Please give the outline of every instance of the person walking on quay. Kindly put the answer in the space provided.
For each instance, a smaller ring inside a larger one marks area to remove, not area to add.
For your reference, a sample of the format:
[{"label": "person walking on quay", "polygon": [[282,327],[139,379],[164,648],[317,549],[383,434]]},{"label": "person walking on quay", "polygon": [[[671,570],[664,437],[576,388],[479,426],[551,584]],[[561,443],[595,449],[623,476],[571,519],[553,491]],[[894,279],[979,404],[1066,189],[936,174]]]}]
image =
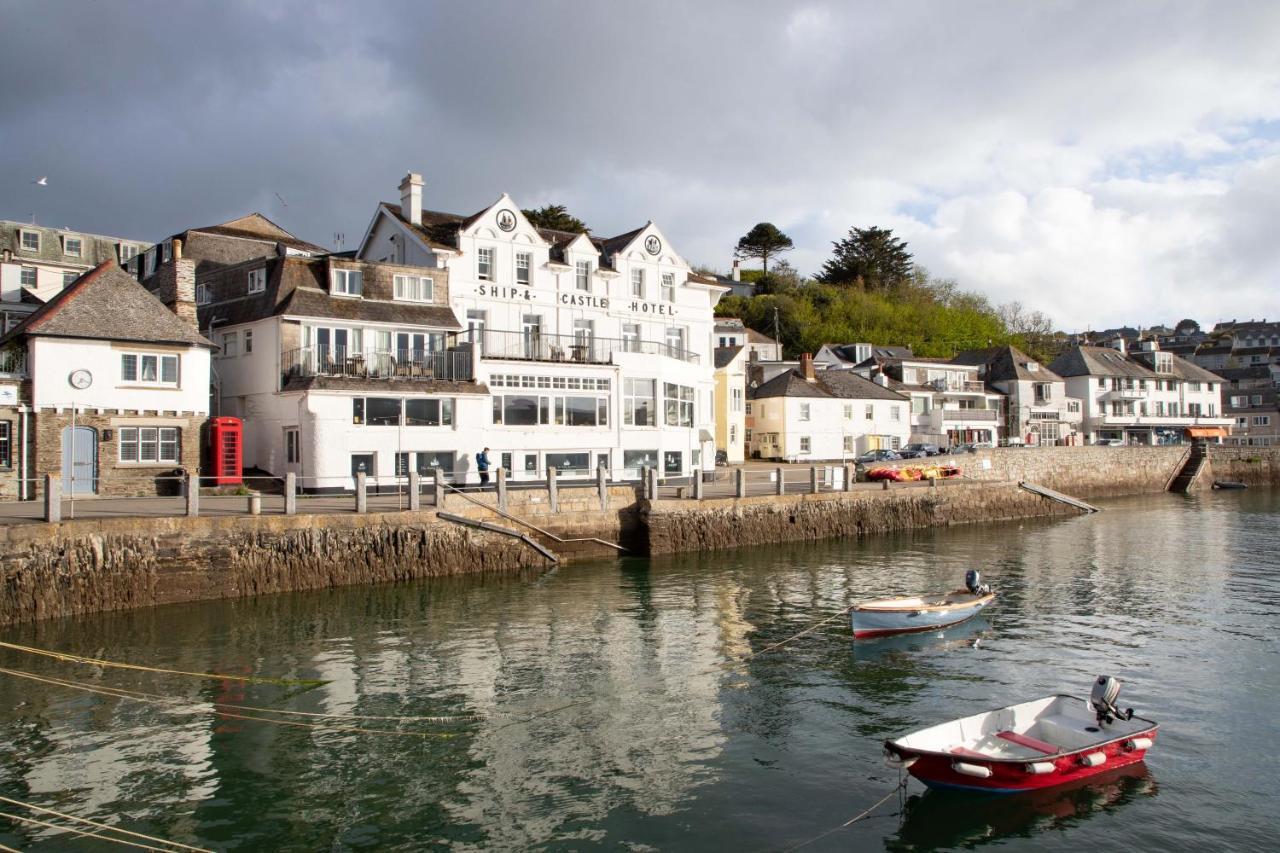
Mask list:
[{"label": "person walking on quay", "polygon": [[479,474],[480,484],[482,488],[487,485],[489,481],[489,472],[490,462],[488,454],[490,448],[486,447],[476,455],[476,463]]}]

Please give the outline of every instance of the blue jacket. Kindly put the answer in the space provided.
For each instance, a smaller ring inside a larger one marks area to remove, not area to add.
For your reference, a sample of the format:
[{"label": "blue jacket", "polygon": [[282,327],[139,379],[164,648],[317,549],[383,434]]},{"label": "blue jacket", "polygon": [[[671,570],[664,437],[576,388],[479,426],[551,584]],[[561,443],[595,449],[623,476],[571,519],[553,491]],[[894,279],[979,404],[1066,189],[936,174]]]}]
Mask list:
[{"label": "blue jacket", "polygon": [[490,462],[487,453],[482,451],[476,454],[476,459],[477,469],[483,472],[489,470]]}]

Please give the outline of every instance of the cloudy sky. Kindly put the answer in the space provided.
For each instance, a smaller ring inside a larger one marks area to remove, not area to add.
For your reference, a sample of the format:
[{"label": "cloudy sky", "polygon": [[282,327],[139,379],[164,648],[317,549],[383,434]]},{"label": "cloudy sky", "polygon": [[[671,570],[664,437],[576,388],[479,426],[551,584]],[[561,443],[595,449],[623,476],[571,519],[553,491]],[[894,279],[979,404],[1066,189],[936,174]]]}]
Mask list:
[{"label": "cloudy sky", "polygon": [[771,220],[796,240],[791,262],[810,274],[850,226],[887,226],[909,241],[917,261],[998,303],[1014,299],[1046,311],[1062,329],[1280,315],[1280,4],[1268,2],[806,2],[421,2],[78,2],[0,0],[0,216],[146,240],[258,210],[306,239],[329,246],[338,232],[353,249],[379,200],[396,200],[398,179],[409,169],[425,173],[427,206],[470,214],[506,191],[525,207],[562,202],[603,235],[655,220],[689,261],[727,269],[736,239],[758,220]]}]

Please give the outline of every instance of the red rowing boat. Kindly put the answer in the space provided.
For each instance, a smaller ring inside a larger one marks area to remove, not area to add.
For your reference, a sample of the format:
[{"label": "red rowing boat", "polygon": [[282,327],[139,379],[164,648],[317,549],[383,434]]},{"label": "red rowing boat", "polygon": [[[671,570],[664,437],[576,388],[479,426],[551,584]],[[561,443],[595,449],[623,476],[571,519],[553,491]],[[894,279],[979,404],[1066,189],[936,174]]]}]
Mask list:
[{"label": "red rowing boat", "polygon": [[1133,715],[1132,708],[1122,712],[1114,704],[1121,685],[1117,678],[1098,677],[1089,700],[1065,695],[1049,696],[928,727],[885,743],[887,756],[930,787],[974,790],[992,793],[1012,793],[1043,789],[1073,782],[1140,762],[1156,739],[1158,724]]}]

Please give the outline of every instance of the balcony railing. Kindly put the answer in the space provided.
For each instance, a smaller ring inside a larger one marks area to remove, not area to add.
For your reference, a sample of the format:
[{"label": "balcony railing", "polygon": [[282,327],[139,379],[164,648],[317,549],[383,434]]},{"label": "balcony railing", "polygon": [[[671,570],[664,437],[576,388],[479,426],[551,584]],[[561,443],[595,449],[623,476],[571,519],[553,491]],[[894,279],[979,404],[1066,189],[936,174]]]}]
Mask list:
[{"label": "balcony railing", "polygon": [[615,353],[632,353],[664,356],[695,364],[699,362],[699,355],[685,348],[665,343],[626,338],[622,339],[604,338],[591,335],[559,335],[530,330],[521,332],[494,330],[459,332],[455,336],[460,346],[474,342],[479,344],[479,355],[483,358],[512,360],[547,361],[593,364],[610,364]]},{"label": "balcony railing", "polygon": [[310,377],[327,377],[361,379],[439,380],[466,381],[474,379],[473,359],[470,349],[442,351],[416,349],[383,351],[371,350],[353,350],[343,347],[314,346],[288,350],[282,354],[282,378],[287,383],[291,378]]},{"label": "balcony railing", "polygon": [[1095,422],[1099,420],[1104,424],[1131,425],[1179,426],[1197,424],[1215,426],[1235,426],[1235,420],[1231,417],[1186,414],[1178,415],[1160,415],[1116,414],[1106,413],[1100,419],[1094,418]]},{"label": "balcony railing", "polygon": [[980,393],[985,391],[985,384],[980,381],[957,380],[935,379],[928,384],[937,391],[950,392]]},{"label": "balcony railing", "polygon": [[999,412],[992,409],[942,409],[943,421],[959,422],[964,421],[997,421]]},{"label": "balcony railing", "polygon": [[26,352],[23,350],[4,350],[0,352],[0,374],[21,375],[25,375],[26,369]]}]

